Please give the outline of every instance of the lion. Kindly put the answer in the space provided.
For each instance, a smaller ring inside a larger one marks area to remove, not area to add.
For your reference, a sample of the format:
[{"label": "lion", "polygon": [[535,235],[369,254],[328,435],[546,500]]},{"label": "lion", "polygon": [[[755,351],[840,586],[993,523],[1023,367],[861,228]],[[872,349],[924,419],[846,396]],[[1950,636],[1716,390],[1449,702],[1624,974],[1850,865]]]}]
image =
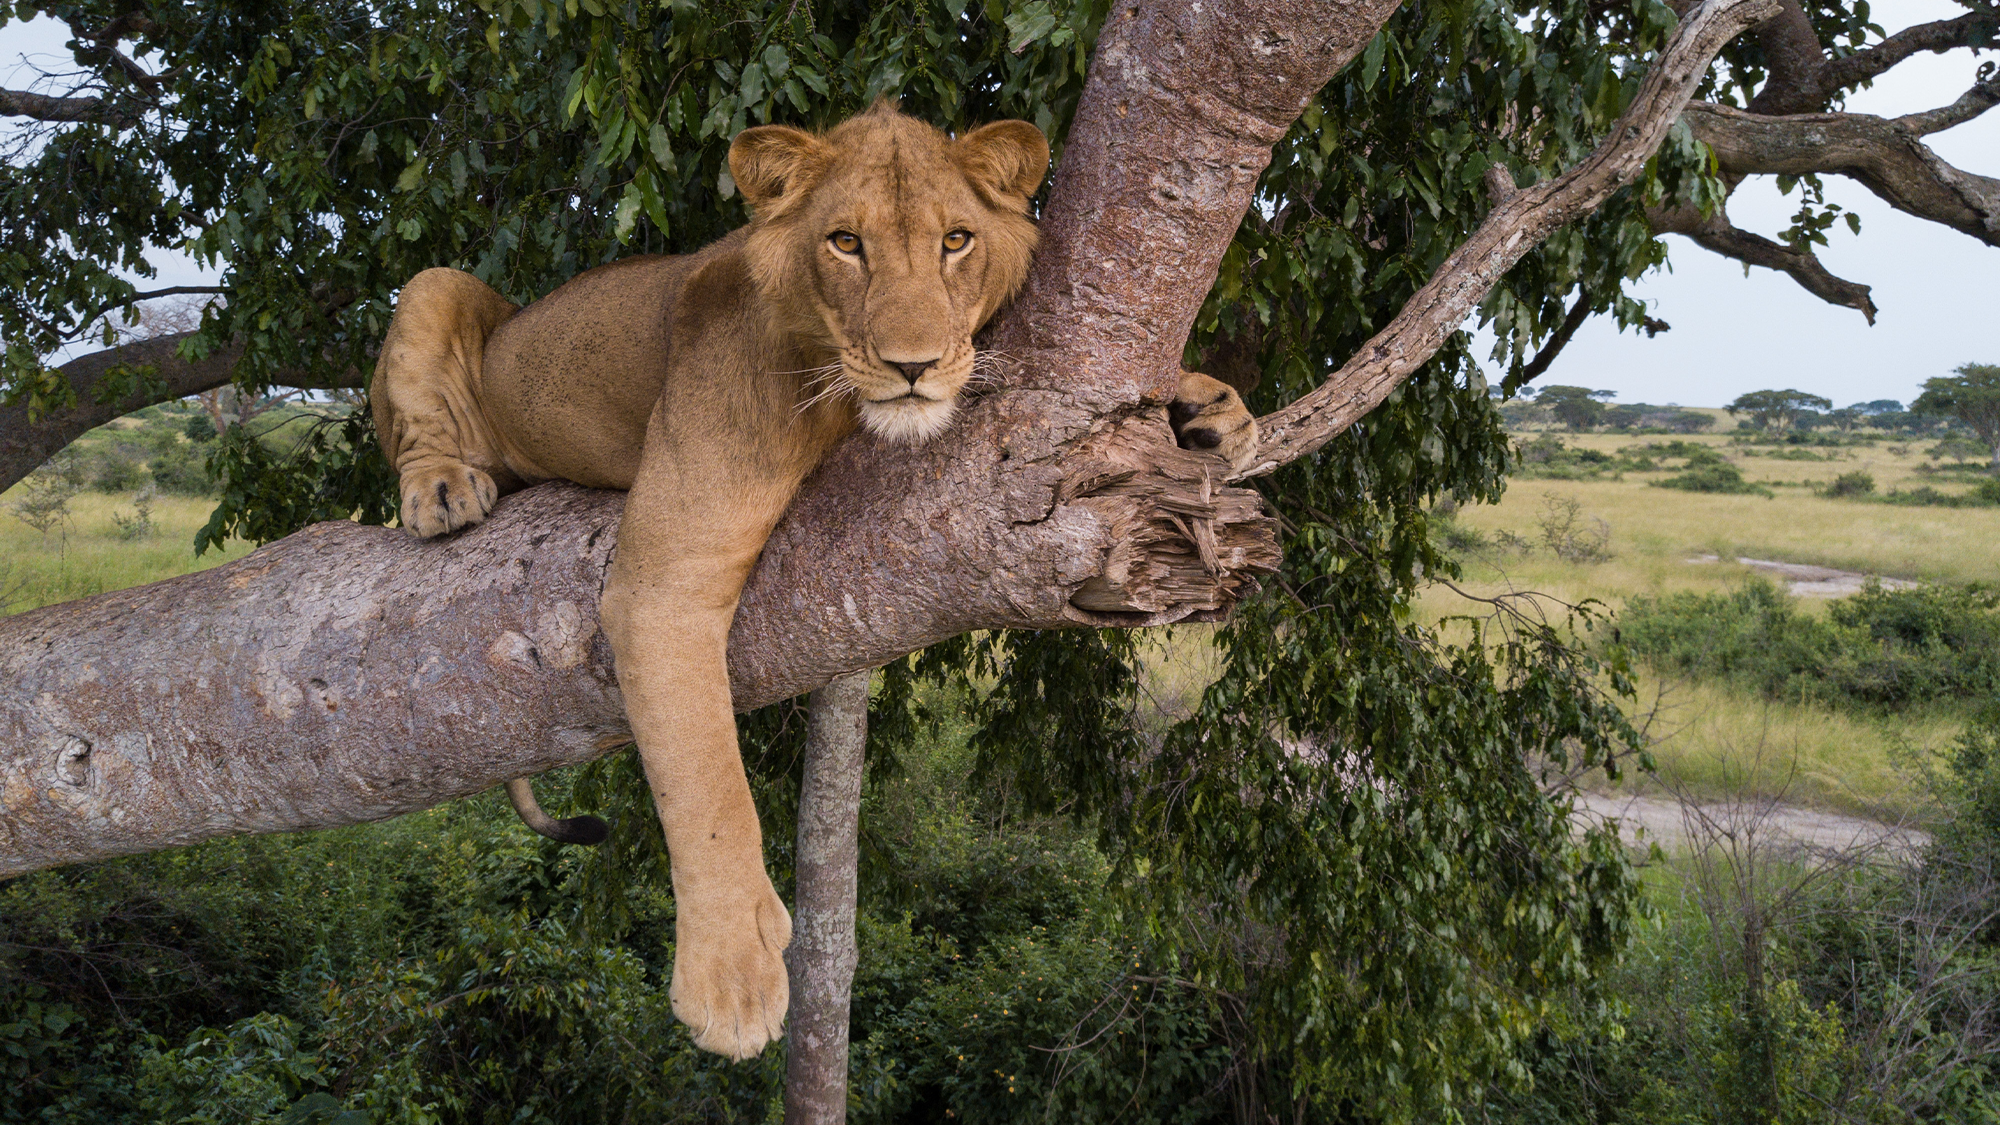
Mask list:
[{"label": "lion", "polygon": [[[783,959],[792,924],[763,867],[761,833],[736,741],[725,645],[741,589],[766,540],[807,474],[857,425],[899,442],[923,442],[947,428],[978,357],[973,337],[1022,286],[1037,238],[1029,204],[1047,172],[1049,145],[1026,121],[996,121],[954,138],[883,103],[820,134],[772,124],[734,137],[728,165],[753,221],[692,255],[629,258],[584,272],[527,307],[517,307],[470,274],[445,268],[423,271],[402,290],[381,352],[371,398],[381,444],[399,475],[401,524],[419,537],[443,536],[482,521],[501,495],[551,478],[630,492],[600,607],[627,713],[666,837],[678,914],[670,1003],[702,1049],[744,1060],[781,1035],[789,991]],[[1256,451],[1256,426],[1232,389],[1204,375],[1187,373],[1171,416],[1181,443],[1244,464]],[[552,822],[521,780],[508,786],[522,817],[544,834],[592,843],[603,831],[594,818]]]}]

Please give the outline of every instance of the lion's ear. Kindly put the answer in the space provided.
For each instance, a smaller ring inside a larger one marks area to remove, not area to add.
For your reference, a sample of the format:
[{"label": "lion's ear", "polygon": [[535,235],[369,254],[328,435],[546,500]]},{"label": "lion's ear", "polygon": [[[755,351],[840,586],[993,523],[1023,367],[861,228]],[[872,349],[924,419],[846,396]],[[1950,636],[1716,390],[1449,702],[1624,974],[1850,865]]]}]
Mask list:
[{"label": "lion's ear", "polygon": [[960,167],[974,183],[998,194],[1014,196],[1024,201],[1035,193],[1046,173],[1050,156],[1049,144],[1040,130],[1026,121],[1009,120],[986,124],[957,140]]},{"label": "lion's ear", "polygon": [[807,188],[823,168],[830,154],[829,146],[812,134],[790,126],[768,125],[747,129],[734,137],[729,154],[730,174],[749,207],[761,214],[787,195]]}]

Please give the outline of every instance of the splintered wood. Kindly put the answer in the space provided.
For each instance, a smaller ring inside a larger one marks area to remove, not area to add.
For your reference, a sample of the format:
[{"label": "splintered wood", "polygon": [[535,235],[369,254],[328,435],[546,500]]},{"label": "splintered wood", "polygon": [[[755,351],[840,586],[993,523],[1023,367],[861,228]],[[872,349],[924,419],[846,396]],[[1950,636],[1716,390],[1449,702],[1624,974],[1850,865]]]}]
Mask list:
[{"label": "splintered wood", "polygon": [[1091,509],[1111,529],[1110,544],[1101,573],[1085,582],[1069,599],[1079,622],[1112,625],[1148,624],[1219,619],[1258,588],[1256,574],[1275,572],[1280,561],[1276,521],[1265,515],[1258,492],[1219,484],[1226,467],[1216,458],[1153,442],[1109,440],[1077,462],[1065,478],[1060,496]]}]

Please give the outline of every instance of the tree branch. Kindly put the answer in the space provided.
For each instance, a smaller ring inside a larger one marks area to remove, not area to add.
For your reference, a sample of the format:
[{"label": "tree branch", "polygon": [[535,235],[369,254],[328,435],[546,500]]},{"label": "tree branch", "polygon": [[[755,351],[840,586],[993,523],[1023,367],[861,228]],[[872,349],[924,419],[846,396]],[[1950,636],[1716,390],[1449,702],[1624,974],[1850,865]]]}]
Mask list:
[{"label": "tree branch", "polygon": [[1498,204],[1474,234],[1458,248],[1396,317],[1324,385],[1259,421],[1264,436],[1257,463],[1242,476],[1261,475],[1316,450],[1372,409],[1433,355],[1450,333],[1454,333],[1502,274],[1551,232],[1602,204],[1613,192],[1635,180],[1681,112],[1715,54],[1728,40],[1776,11],[1776,0],[1710,0],[1688,16],[1646,77],[1638,94],[1607,140],[1575,168],[1554,179],[1520,191]]},{"label": "tree branch", "polygon": [[1525,383],[1531,381],[1546,371],[1584,322],[1588,319],[1591,309],[1590,295],[1579,289],[1576,299],[1557,328],[1544,343],[1531,360],[1523,367],[1520,382]]},{"label": "tree branch", "polygon": [[1684,117],[1698,138],[1712,147],[1723,171],[1731,175],[1836,173],[1856,180],[1899,210],[1956,229],[1989,245],[2000,246],[2000,180],[1961,171],[1944,161],[1919,139],[1920,131],[1899,121],[1863,114],[1804,114],[1769,118],[1708,102],[1689,105]]},{"label": "tree branch", "polygon": [[2000,102],[2000,76],[1974,86],[1950,106],[1897,118],[1893,124],[1911,135],[1925,136],[1960,125],[1976,118]]},{"label": "tree branch", "polygon": [[1975,34],[1994,32],[1993,15],[1975,12],[1952,19],[1912,26],[1874,45],[1825,63],[1818,76],[1818,86],[1826,96],[1878,76],[1916,53],[1925,51],[1940,53],[1956,48],[1971,46]]},{"label": "tree branch", "polygon": [[127,128],[137,123],[137,116],[109,104],[106,98],[101,96],[59,97],[22,91],[0,90],[0,116],[19,116],[47,122],[99,122],[118,128]]},{"label": "tree branch", "polygon": [[[184,360],[176,348],[191,332],[160,336],[81,356],[57,369],[74,390],[74,406],[30,418],[26,403],[0,404],[0,490],[9,487],[88,430],[135,410],[210,390],[228,383],[242,354],[241,344],[224,347],[197,361]],[[143,382],[132,394],[100,402],[105,384],[119,368],[152,367],[156,377]],[[283,385],[320,389],[362,386],[361,373],[351,370],[331,381],[296,375],[283,380]]]},{"label": "tree branch", "polygon": [[1857,309],[1872,326],[1877,310],[1872,301],[1870,287],[1833,276],[1810,251],[1796,249],[1733,226],[1723,209],[1704,217],[1696,207],[1686,206],[1670,208],[1648,208],[1647,217],[1656,233],[1681,233],[1708,250],[1745,263],[1785,272],[1807,290],[1830,304]]}]

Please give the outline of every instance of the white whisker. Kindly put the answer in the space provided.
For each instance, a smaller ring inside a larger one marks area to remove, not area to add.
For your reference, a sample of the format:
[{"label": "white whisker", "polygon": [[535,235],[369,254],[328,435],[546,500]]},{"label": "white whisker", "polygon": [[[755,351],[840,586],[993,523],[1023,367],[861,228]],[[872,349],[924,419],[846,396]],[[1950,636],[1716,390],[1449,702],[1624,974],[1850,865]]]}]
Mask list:
[{"label": "white whisker", "polygon": [[839,378],[828,379],[827,385],[809,398],[803,401],[795,408],[796,412],[802,414],[821,402],[836,398],[841,395],[853,393],[855,388],[848,380]]}]

